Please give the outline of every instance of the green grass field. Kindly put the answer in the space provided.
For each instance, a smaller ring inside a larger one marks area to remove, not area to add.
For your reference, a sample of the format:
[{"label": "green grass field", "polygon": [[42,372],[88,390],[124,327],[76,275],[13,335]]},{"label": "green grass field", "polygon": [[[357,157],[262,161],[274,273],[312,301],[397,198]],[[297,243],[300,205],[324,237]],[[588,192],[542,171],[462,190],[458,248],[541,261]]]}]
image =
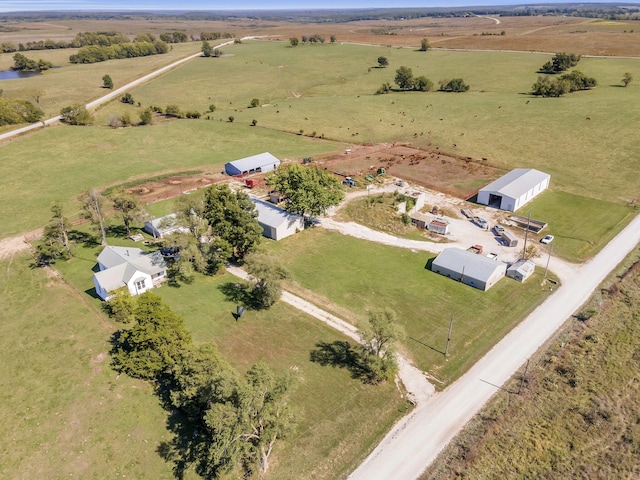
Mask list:
[{"label": "green grass field", "polygon": [[220,172],[226,162],[268,150],[279,158],[296,157],[322,153],[336,149],[335,143],[242,125],[213,121],[183,119],[150,126],[125,129],[113,129],[105,126],[73,127],[64,125],[48,128],[34,135],[19,138],[0,148],[4,161],[0,163],[0,174],[4,187],[0,195],[0,216],[5,220],[0,227],[0,237],[15,235],[44,225],[50,217],[50,206],[57,200],[64,201],[67,207],[67,214],[71,219],[80,210],[75,200],[80,193],[92,187],[100,187],[123,182],[134,177],[151,176],[159,172],[192,170],[198,166],[209,172]]},{"label": "green grass field", "polygon": [[[299,286],[314,293],[310,300],[322,306],[328,305],[337,315],[354,324],[365,320],[369,309],[389,308],[395,311],[408,336],[402,346],[411,356],[419,368],[429,372],[447,384],[459,377],[539,303],[548,295],[549,289],[540,287],[541,273],[536,274],[522,285],[506,277],[486,293],[451,280],[425,269],[427,262],[436,256],[427,252],[414,253],[408,250],[370,243],[318,229],[313,229],[280,242],[270,242],[267,246],[292,273],[293,290]],[[450,319],[454,314],[454,325],[449,360],[445,361],[444,352]]]},{"label": "green grass field", "polygon": [[539,237],[552,233],[555,237],[553,245],[554,249],[553,254],[575,262],[581,262],[590,258],[609,242],[619,231],[631,221],[637,212],[632,208],[622,204],[606,201],[600,201],[568,193],[548,190],[518,212],[526,217],[530,212],[532,218],[549,222],[548,228],[542,231]]},{"label": "green grass field", "polygon": [[[41,58],[53,63],[56,68],[51,69],[38,76],[23,79],[3,80],[0,84],[5,97],[22,99],[31,101],[35,104],[39,95],[40,107],[47,117],[58,115],[63,107],[76,103],[85,104],[107,94],[109,90],[102,88],[103,84],[102,77],[106,74],[110,75],[114,83],[114,88],[118,88],[144,75],[200,50],[200,43],[173,44],[173,49],[163,55],[106,61],[87,65],[69,63],[69,56],[76,53],[77,49],[42,50],[21,52],[28,58],[37,60]],[[0,71],[10,69],[13,64],[13,54],[1,54],[0,59]]]},{"label": "green grass field", "polygon": [[2,476],[8,478],[77,478],[98,479],[126,475],[130,478],[171,478],[171,468],[154,452],[159,442],[171,438],[165,427],[166,416],[148,384],[117,375],[110,367],[108,339],[113,329],[87,297],[45,270],[29,268],[29,256],[22,256],[1,263],[0,287],[3,306],[0,317],[0,416],[3,420],[3,434],[0,440],[0,455],[2,459]]},{"label": "green grass field", "polygon": [[[446,448],[422,476],[420,480],[472,478],[477,479],[502,478],[561,478],[571,480],[589,478],[636,478],[638,471],[638,449],[640,445],[640,392],[637,369],[640,352],[640,326],[637,307],[640,296],[640,278],[638,266],[640,251],[636,248],[596,291],[582,311],[594,310],[599,313],[587,321],[571,320],[529,362],[524,384],[520,383],[524,368],[500,389],[485,407]],[[515,395],[522,388],[521,395]]]},{"label": "green grass field", "polygon": [[[297,431],[290,439],[276,446],[273,468],[267,478],[280,479],[316,478],[329,480],[347,474],[379,440],[390,427],[405,411],[405,404],[393,383],[377,386],[370,386],[351,378],[348,370],[321,365],[310,361],[310,354],[319,342],[329,343],[346,340],[343,336],[318,321],[280,302],[267,311],[250,311],[238,322],[233,317],[236,305],[227,299],[221,290],[221,286],[239,281],[228,273],[211,277],[198,276],[193,284],[174,288],[165,285],[155,291],[183,318],[195,342],[214,341],[223,355],[240,371],[247,370],[253,363],[264,361],[277,370],[293,369],[298,372],[300,382],[293,399],[294,406],[300,409],[301,415]],[[78,246],[72,261],[56,265],[79,294],[84,303],[88,303],[94,311],[100,307],[100,301],[90,296],[93,287],[91,270],[101,247],[86,247]],[[126,240],[110,239],[110,244],[132,244]]]}]

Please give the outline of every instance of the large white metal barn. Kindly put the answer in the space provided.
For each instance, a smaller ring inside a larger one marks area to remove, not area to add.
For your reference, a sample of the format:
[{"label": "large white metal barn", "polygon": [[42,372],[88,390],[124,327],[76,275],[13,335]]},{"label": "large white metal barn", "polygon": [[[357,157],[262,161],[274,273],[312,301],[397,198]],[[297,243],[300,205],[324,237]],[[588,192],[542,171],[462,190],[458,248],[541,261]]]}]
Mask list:
[{"label": "large white metal barn", "polygon": [[481,189],[478,193],[477,198],[477,203],[509,211],[516,211],[539,194],[549,186],[550,175],[546,173],[533,169],[514,169]]},{"label": "large white metal barn", "polygon": [[279,159],[267,152],[266,152],[230,162],[225,165],[225,173],[232,176],[242,175],[254,173],[262,173],[277,169],[281,163]]}]

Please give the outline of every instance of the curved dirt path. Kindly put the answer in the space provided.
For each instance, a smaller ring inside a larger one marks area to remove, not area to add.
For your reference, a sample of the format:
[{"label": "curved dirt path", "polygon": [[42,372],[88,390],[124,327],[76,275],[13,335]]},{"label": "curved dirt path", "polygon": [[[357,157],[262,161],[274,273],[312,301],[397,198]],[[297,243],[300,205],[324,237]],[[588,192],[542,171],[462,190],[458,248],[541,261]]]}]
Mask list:
[{"label": "curved dirt path", "polygon": [[[411,364],[409,360],[401,354],[397,354],[398,367],[399,367],[398,377],[403,384],[407,392],[407,398],[414,404],[422,404],[435,393],[435,389],[432,384],[428,381],[424,373]],[[355,326],[337,317],[309,302],[287,291],[283,291],[281,300],[296,308],[321,321],[359,343],[361,340],[358,330]],[[230,273],[244,280],[251,281],[251,279],[247,273],[239,267],[230,265],[225,268]]]},{"label": "curved dirt path", "polygon": [[436,394],[397,424],[369,456],[348,478],[352,480],[385,480],[389,479],[408,480],[416,479],[440,452],[508,379],[512,377],[530,356],[534,354],[563,323],[585,302],[604,279],[640,241],[640,214],[598,254],[590,261],[578,268],[571,278],[566,278],[563,285],[550,297],[515,328],[461,378],[442,392]]}]

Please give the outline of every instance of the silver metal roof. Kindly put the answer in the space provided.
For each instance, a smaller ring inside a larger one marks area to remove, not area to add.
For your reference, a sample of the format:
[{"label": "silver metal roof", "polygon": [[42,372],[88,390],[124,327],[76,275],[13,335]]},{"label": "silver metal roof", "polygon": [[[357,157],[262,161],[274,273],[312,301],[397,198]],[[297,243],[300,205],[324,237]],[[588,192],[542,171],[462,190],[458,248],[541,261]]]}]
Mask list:
[{"label": "silver metal roof", "polygon": [[445,249],[433,261],[433,267],[439,267],[460,273],[464,272],[465,277],[468,277],[483,281],[488,281],[495,272],[500,269],[504,272],[506,265],[502,262],[487,258],[487,257],[454,247]]},{"label": "silver metal roof", "polygon": [[550,178],[549,174],[533,169],[527,169],[519,168],[511,171],[484,187],[479,191],[485,191],[494,192],[512,198],[518,198],[545,180]]},{"label": "silver metal roof", "polygon": [[253,198],[251,199],[255,206],[258,213],[258,223],[275,228],[277,228],[283,225],[297,221],[302,218],[300,215],[288,212],[276,206],[258,199]]},{"label": "silver metal roof", "polygon": [[243,172],[263,167],[267,165],[280,165],[280,160],[268,152],[265,152],[260,154],[255,155],[241,159],[236,160],[228,163],[232,165],[239,170]]}]

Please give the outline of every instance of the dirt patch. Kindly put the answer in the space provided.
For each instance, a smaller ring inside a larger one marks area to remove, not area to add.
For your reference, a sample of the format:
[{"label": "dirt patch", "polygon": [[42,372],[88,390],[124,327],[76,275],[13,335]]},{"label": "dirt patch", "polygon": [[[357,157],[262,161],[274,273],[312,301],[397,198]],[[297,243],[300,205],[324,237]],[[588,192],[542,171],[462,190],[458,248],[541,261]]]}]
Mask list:
[{"label": "dirt patch", "polygon": [[436,148],[429,150],[420,149],[408,144],[393,143],[353,148],[340,155],[315,162],[320,166],[344,176],[349,176],[364,183],[368,175],[378,179],[377,172],[384,168],[385,177],[393,176],[461,199],[468,199],[477,193],[478,189],[502,175],[505,172],[486,164],[486,160],[457,157],[440,151]]},{"label": "dirt patch", "polygon": [[178,196],[184,193],[206,187],[229,178],[220,173],[218,174],[179,175],[151,181],[126,189],[129,192],[139,198],[142,203],[147,204]]}]

